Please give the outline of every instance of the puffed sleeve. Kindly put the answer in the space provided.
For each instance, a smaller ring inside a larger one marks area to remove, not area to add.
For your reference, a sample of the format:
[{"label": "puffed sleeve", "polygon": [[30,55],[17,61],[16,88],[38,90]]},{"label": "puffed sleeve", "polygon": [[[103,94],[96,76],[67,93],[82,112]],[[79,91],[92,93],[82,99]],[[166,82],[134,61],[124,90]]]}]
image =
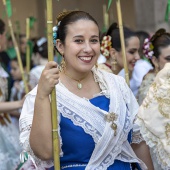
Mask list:
[{"label": "puffed sleeve", "polygon": [[[53,161],[51,160],[47,161],[43,161],[34,155],[33,151],[30,146],[29,139],[31,129],[32,125],[33,116],[34,112],[34,106],[36,94],[37,88],[34,88],[26,97],[22,110],[19,122],[20,132],[20,143],[22,147],[23,151],[20,156],[20,158],[23,158],[26,152],[28,155],[28,159],[25,164],[25,166],[27,166],[26,164],[32,162],[32,163],[35,167],[35,169],[38,169],[45,170],[45,168],[49,168],[53,166]],[[23,161],[22,159],[21,163]]]}]

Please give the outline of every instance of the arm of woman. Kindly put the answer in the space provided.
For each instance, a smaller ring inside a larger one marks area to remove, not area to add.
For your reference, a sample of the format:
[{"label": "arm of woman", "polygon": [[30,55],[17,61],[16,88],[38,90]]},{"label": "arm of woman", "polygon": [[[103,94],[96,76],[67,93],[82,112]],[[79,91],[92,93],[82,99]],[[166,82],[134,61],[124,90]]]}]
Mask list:
[{"label": "arm of woman", "polygon": [[59,76],[59,71],[57,67],[57,63],[56,63],[52,61],[48,63],[42,73],[38,86],[36,98],[35,100],[34,111],[32,126],[30,134],[30,144],[31,148],[36,156],[43,160],[47,160],[52,159],[53,155],[51,154],[53,153],[52,148],[52,129],[51,114],[51,110],[49,94],[50,94],[52,90],[58,82]]},{"label": "arm of woman", "polygon": [[145,141],[143,141],[138,144],[134,143],[131,145],[134,151],[138,158],[142,160],[146,165],[148,168],[148,170],[154,170],[153,164],[152,161],[149,150],[149,147],[147,146]]},{"label": "arm of woman", "polygon": [[16,110],[22,107],[23,103],[23,100],[19,100],[21,101],[7,102],[0,102],[0,113],[8,112]]}]

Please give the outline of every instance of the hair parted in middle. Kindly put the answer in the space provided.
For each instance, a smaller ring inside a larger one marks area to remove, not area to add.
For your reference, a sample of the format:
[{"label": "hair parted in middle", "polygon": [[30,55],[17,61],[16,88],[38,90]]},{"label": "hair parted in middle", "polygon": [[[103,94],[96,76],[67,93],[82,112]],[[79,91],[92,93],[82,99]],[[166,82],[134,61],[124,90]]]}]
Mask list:
[{"label": "hair parted in middle", "polygon": [[97,21],[88,13],[83,11],[67,11],[65,12],[61,12],[58,16],[56,20],[57,20],[58,24],[57,23],[58,29],[55,31],[57,31],[57,35],[56,39],[60,39],[60,40],[63,44],[65,43],[65,39],[67,34],[67,29],[68,25],[73,23],[77,21],[82,19],[85,20],[89,20],[94,22],[97,26],[99,29]]}]

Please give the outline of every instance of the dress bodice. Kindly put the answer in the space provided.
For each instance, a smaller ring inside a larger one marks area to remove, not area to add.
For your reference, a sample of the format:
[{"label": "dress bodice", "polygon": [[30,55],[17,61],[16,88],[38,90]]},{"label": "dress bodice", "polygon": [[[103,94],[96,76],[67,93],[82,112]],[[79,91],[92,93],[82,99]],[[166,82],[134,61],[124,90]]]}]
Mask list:
[{"label": "dress bodice", "polygon": [[[95,145],[93,138],[88,134],[84,132],[83,128],[80,127],[73,124],[73,122],[69,119],[62,116],[62,114],[61,113],[60,131],[62,139],[62,150],[64,154],[60,159],[61,169],[71,170],[75,169],[76,170],[84,170],[87,164],[88,163],[94,149]],[[89,102],[97,107],[106,111],[109,111],[109,107],[110,99],[104,96],[99,96],[89,100]],[[131,166],[130,163],[126,163],[118,160],[115,160],[114,164],[109,167],[108,170],[114,170],[112,169],[123,170],[130,170]],[[131,142],[131,131],[128,136],[128,141]],[[53,170],[53,168],[49,169]]]}]

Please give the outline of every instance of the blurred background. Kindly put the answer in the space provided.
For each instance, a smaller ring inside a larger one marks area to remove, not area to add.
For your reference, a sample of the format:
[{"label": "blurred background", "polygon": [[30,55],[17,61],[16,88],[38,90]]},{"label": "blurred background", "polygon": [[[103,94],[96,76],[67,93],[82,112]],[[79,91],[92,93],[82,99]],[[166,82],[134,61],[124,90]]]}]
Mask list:
[{"label": "blurred background", "polygon": [[[143,30],[151,33],[157,30],[158,28],[163,27],[169,31],[169,25],[165,21],[165,15],[167,0],[121,0],[122,13],[123,19],[124,24],[129,27],[135,30]],[[25,33],[26,27],[25,29],[26,23],[26,18],[31,16],[35,18],[36,20],[34,27],[31,33],[31,37],[38,36],[46,36],[46,0],[11,0],[12,9],[13,13],[11,18],[12,20],[13,26],[15,33],[19,28],[20,33]],[[53,0],[53,19],[55,23],[55,18],[61,11],[66,10],[76,10],[74,9],[83,10],[89,12],[98,22],[102,31],[104,25],[109,26],[112,22],[117,21],[117,17],[116,4],[114,0],[109,11],[108,21],[104,21],[104,17],[107,20],[104,16],[104,9],[107,9],[108,0]],[[0,1],[0,13],[1,17],[4,21],[8,21],[5,15],[5,10],[2,1]],[[105,25],[104,22],[108,22]]]}]

